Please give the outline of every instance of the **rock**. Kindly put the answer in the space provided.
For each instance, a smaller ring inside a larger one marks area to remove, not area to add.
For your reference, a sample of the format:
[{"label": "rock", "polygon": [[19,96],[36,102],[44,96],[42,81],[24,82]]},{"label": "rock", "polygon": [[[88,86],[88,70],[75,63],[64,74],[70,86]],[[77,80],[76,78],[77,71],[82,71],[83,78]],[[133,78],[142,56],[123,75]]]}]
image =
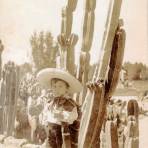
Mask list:
[{"label": "rock", "polygon": [[7,146],[16,147],[17,148],[21,148],[22,145],[27,144],[27,140],[25,139],[15,139],[14,137],[10,136],[11,137],[6,137],[8,138],[4,139],[4,144]]},{"label": "rock", "polygon": [[0,135],[0,143],[3,143],[5,138],[7,137],[4,135]]}]

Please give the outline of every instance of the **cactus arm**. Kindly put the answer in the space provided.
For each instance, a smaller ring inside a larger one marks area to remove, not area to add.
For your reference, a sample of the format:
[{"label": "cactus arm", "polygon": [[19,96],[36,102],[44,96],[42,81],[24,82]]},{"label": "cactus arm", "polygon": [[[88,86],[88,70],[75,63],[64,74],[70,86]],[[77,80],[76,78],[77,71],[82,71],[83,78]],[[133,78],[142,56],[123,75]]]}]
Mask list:
[{"label": "cactus arm", "polygon": [[61,34],[63,34],[67,37],[65,38],[69,38],[69,37],[71,34],[72,27],[73,17],[73,12],[75,11],[77,3],[77,0],[67,0],[66,8],[65,6],[62,10],[62,17],[61,30]]},{"label": "cactus arm", "polygon": [[116,33],[114,37],[114,41],[112,47],[110,62],[110,67],[108,75],[108,81],[105,82],[105,92],[104,97],[102,101],[102,104],[99,105],[99,111],[96,123],[96,129],[94,133],[94,137],[92,139],[92,146],[97,146],[99,141],[99,139],[98,138],[101,132],[101,128],[103,123],[104,117],[106,110],[106,108],[108,100],[112,95],[116,87],[118,81],[120,69],[121,69],[123,56],[125,41],[125,31],[119,29]]},{"label": "cactus arm", "polygon": [[[96,122],[96,118],[98,115],[98,111],[99,113],[100,108],[98,108],[98,106],[101,102],[101,100],[104,96],[104,86],[100,83],[95,83],[90,86],[92,90],[88,96],[86,97],[88,97],[85,101],[83,105],[85,104],[86,106],[85,110],[83,109],[84,111],[82,115],[82,122],[83,120],[81,127],[81,131],[82,131],[80,136],[82,140],[80,142],[80,147],[89,147],[87,148],[91,147],[91,143],[93,135],[94,135]],[[86,114],[84,113],[85,111],[86,113]],[[88,105],[89,103],[89,107]],[[84,124],[86,125],[83,125]]]},{"label": "cactus arm", "polygon": [[109,67],[108,78],[106,82],[105,89],[106,93],[105,91],[105,97],[109,98],[110,97],[111,97],[118,83],[119,76],[121,68],[122,68],[122,64],[124,52],[125,42],[125,31],[123,29],[119,28],[118,28],[115,35],[113,44],[111,54],[110,62]]},{"label": "cactus arm", "polygon": [[74,34],[71,33],[72,27],[73,17],[73,13],[76,8],[77,2],[77,0],[68,0],[67,3],[66,7],[62,9],[62,18],[61,29],[61,33],[58,37],[58,42],[60,46],[60,68],[62,68],[68,70],[73,76],[75,73],[75,65],[74,60],[75,62],[74,55],[74,48],[78,40],[78,36]]},{"label": "cactus arm", "polygon": [[97,76],[98,81],[100,79],[105,81],[106,79],[107,74],[108,70],[109,61],[110,59],[112,46],[114,38],[115,33],[117,28],[119,15],[120,15],[120,12],[122,0],[114,0],[110,1],[111,8],[108,12],[110,15],[108,17],[105,30],[106,33],[104,33],[105,37],[103,37],[104,39],[102,46],[102,54],[99,68],[98,73],[98,78]]},{"label": "cactus arm", "polygon": [[[90,119],[89,121],[91,114],[91,110],[93,105],[91,104],[93,104],[93,100],[90,98],[94,98],[94,90],[93,92],[92,88],[89,88],[86,95],[86,98],[83,104],[83,111],[81,119],[80,129],[79,136],[78,144],[80,148],[83,147],[84,147],[84,145],[86,137],[87,134],[85,134],[89,131],[87,129],[89,128],[86,128],[90,125],[89,124]],[[87,105],[89,104],[90,106]],[[87,117],[86,115],[87,113]]]},{"label": "cactus arm", "polygon": [[87,89],[86,85],[85,85],[88,81],[88,77],[90,62],[90,50],[92,45],[94,30],[95,14],[96,0],[86,0],[85,3],[84,21],[83,22],[83,31],[82,40],[81,51],[79,61],[77,73],[77,75],[76,77],[82,82],[83,86],[83,90],[80,95],[81,96],[77,96],[77,101],[78,99],[79,104],[82,104],[86,95]]}]

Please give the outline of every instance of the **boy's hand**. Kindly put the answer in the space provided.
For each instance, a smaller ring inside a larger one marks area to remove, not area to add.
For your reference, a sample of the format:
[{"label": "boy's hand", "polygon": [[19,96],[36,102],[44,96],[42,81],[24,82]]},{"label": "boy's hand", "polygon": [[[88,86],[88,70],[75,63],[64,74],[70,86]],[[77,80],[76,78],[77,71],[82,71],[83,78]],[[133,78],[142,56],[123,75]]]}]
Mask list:
[{"label": "boy's hand", "polygon": [[62,112],[56,112],[55,114],[54,112],[54,117],[58,119],[60,121],[62,121],[64,118],[64,116]]}]

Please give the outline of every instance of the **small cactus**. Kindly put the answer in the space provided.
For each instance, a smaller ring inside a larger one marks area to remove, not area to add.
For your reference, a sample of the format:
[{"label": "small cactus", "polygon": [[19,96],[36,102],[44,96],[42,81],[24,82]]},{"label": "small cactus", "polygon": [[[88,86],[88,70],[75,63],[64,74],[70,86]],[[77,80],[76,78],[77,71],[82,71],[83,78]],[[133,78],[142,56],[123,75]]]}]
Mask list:
[{"label": "small cactus", "polygon": [[127,131],[125,136],[126,138],[125,143],[125,147],[128,148],[139,148],[139,132],[135,117],[133,116],[129,116],[129,118],[127,118],[131,121],[128,121],[127,127]]},{"label": "small cactus", "polygon": [[139,113],[139,109],[137,101],[132,99],[132,100],[129,101],[127,107],[127,116],[128,114],[127,123],[127,130],[125,134],[126,139],[125,142],[125,147],[128,148],[139,148],[139,121],[138,117]]},{"label": "small cactus", "polygon": [[138,122],[139,110],[138,102],[135,100],[133,99],[129,101],[127,107],[127,115],[130,116],[135,116],[137,122]]}]

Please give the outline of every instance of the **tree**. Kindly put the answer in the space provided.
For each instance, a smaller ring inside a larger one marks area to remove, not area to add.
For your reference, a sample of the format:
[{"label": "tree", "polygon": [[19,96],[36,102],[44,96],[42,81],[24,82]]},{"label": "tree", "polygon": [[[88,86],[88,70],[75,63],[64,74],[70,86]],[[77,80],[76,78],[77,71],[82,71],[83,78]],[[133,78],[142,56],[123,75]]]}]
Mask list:
[{"label": "tree", "polygon": [[35,31],[34,33],[31,37],[30,41],[32,49],[32,55],[35,67],[36,67],[37,71],[38,71],[44,68],[51,67],[55,67],[56,65],[56,56],[58,52],[58,47],[57,42],[56,44],[53,40],[52,34],[49,32],[44,33],[43,31],[39,32],[38,35]]},{"label": "tree", "polygon": [[145,79],[148,72],[148,67],[142,63],[137,63],[137,62],[133,64],[129,62],[124,63],[124,66],[123,66],[125,70],[127,70],[128,75],[128,79],[131,80],[136,80]]},{"label": "tree", "polygon": [[32,70],[32,65],[31,64],[26,62],[26,63],[23,64],[19,66],[20,72],[20,80],[23,76],[24,77],[25,74],[29,72],[29,74]]}]

